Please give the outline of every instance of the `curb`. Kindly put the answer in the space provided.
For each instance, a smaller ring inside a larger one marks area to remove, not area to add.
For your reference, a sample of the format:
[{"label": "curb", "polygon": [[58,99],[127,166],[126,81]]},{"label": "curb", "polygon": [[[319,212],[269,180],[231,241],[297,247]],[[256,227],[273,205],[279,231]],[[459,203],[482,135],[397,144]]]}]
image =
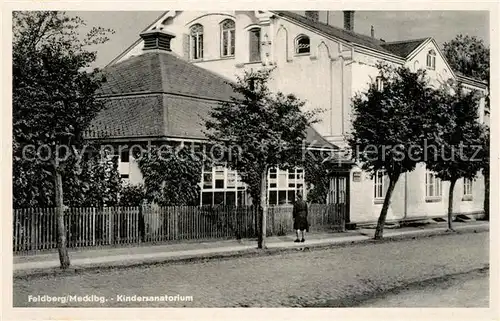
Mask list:
[{"label": "curb", "polygon": [[123,269],[143,266],[144,267],[162,264],[177,264],[194,263],[215,260],[250,257],[259,257],[283,254],[293,252],[297,253],[299,252],[351,246],[361,246],[371,244],[376,244],[421,238],[473,233],[489,232],[489,225],[484,225],[468,226],[457,228],[454,234],[442,229],[426,231],[422,230],[407,232],[404,234],[386,236],[381,240],[375,240],[371,237],[363,240],[355,240],[353,241],[345,240],[333,243],[313,244],[302,246],[272,247],[262,250],[255,248],[232,252],[214,252],[210,254],[201,254],[193,256],[183,256],[166,258],[136,259],[125,261],[92,264],[78,267],[71,267],[65,270],[57,268],[51,268],[29,269],[18,271],[13,271],[13,279],[21,279],[51,276],[69,276],[92,271],[98,272],[113,269]]}]

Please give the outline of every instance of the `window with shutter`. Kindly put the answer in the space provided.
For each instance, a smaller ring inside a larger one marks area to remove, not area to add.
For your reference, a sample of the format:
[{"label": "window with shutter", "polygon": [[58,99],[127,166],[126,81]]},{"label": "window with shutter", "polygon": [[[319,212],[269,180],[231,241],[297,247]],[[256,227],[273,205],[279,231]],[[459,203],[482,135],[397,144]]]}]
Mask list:
[{"label": "window with shutter", "polygon": [[250,43],[249,47],[250,53],[250,62],[256,62],[261,61],[261,57],[260,32],[260,28],[254,28],[249,31]]},{"label": "window with shutter", "polygon": [[190,57],[190,35],[188,34],[183,34],[183,56],[185,59],[189,59]]}]

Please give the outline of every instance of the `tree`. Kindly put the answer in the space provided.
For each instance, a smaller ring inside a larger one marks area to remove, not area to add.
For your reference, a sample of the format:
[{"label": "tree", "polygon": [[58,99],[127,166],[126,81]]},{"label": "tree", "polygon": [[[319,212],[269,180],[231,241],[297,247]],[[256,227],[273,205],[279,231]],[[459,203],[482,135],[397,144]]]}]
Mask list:
[{"label": "tree", "polygon": [[194,145],[190,148],[186,146],[176,146],[164,145],[159,148],[153,145],[147,153],[148,154],[136,155],[141,172],[144,178],[145,192],[146,199],[162,206],[197,205],[199,201],[200,184],[204,159],[200,152],[196,150]]},{"label": "tree", "polygon": [[437,178],[450,182],[448,202],[448,230],[453,232],[453,194],[456,181],[461,178],[473,180],[481,168],[481,163],[478,157],[482,142],[483,125],[479,121],[477,92],[473,91],[466,92],[461,84],[443,87],[439,92],[438,99],[438,107],[434,109],[436,124],[440,127],[426,150],[425,162],[428,169],[434,172]]},{"label": "tree", "polygon": [[[31,162],[24,167],[42,171],[45,179],[53,179],[54,201],[57,211],[58,248],[61,268],[66,269],[70,264],[66,243],[66,230],[64,224],[64,211],[63,178],[78,170],[75,159],[84,146],[82,133],[99,111],[104,108],[104,101],[96,99],[94,94],[104,80],[98,69],[91,72],[86,71],[96,57],[96,53],[88,50],[88,46],[108,41],[107,35],[112,31],[100,28],[92,28],[82,40],[79,32],[85,24],[79,17],[70,18],[65,12],[49,11],[13,12],[13,163]],[[23,178],[28,182],[32,175]]]},{"label": "tree", "polygon": [[209,118],[205,120],[206,129],[205,133],[214,146],[218,147],[220,151],[220,161],[226,164],[230,168],[238,171],[243,182],[247,184],[253,202],[259,205],[260,226],[258,248],[265,248],[267,195],[267,177],[268,169],[273,167],[292,168],[302,163],[302,145],[305,138],[307,127],[316,121],[314,117],[319,110],[305,112],[301,110],[305,103],[293,95],[285,95],[280,92],[273,94],[269,89],[267,84],[272,70],[260,70],[246,73],[231,85],[235,93],[230,102],[224,102],[214,108],[209,114]]},{"label": "tree", "polygon": [[63,175],[64,201],[65,205],[72,207],[92,207],[115,206],[118,204],[118,198],[121,192],[122,184],[118,167],[118,157],[110,155],[92,153],[85,157],[78,166],[81,169],[75,173],[71,172],[67,175]]},{"label": "tree", "polygon": [[465,36],[458,34],[455,38],[448,42],[444,43],[443,48],[443,52],[452,69],[461,73],[467,76],[490,82],[489,81],[490,59],[489,47],[488,49],[482,40],[475,37]]},{"label": "tree", "polygon": [[[490,100],[489,86],[490,82],[490,52],[482,40],[475,37],[464,36],[460,34],[450,41],[444,44],[444,54],[448,62],[453,69],[467,76],[479,79],[487,82],[488,91],[485,98],[485,112],[489,112]],[[484,159],[484,163],[483,171],[485,187],[485,205],[484,210],[487,217],[489,216],[489,202],[489,159]],[[489,145],[483,148],[487,153],[483,155],[489,158]],[[489,143],[489,137],[484,137],[483,142]],[[489,135],[489,130],[486,134]]]},{"label": "tree", "polygon": [[[368,172],[372,177],[382,170],[389,179],[389,183],[375,233],[374,238],[379,239],[383,238],[383,230],[392,194],[398,180],[403,173],[411,172],[422,159],[422,153],[425,140],[433,136],[434,126],[433,121],[429,112],[435,105],[434,90],[428,86],[425,71],[412,72],[406,67],[393,68],[385,65],[379,65],[379,85],[373,81],[366,91],[355,95],[352,102],[353,117],[352,128],[348,141],[355,160],[360,163],[362,169]],[[382,83],[384,88],[379,88]]]}]

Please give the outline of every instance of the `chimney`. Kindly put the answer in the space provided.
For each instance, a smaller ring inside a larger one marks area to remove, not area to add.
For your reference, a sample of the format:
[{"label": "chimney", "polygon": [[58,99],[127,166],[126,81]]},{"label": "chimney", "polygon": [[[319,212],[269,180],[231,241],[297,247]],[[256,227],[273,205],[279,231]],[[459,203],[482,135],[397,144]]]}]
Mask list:
[{"label": "chimney", "polygon": [[343,11],[344,15],[344,29],[345,29],[349,31],[354,31],[354,11]]},{"label": "chimney", "polygon": [[309,19],[313,21],[318,22],[319,20],[319,11],[305,11],[305,16]]},{"label": "chimney", "polygon": [[374,27],[372,24],[371,29],[371,37],[374,38],[375,38],[375,34]]},{"label": "chimney", "polygon": [[141,33],[140,36],[144,41],[144,45],[143,50],[145,51],[150,50],[154,50],[171,51],[170,42],[175,36],[175,35],[160,29],[155,29],[157,30],[152,30]]}]

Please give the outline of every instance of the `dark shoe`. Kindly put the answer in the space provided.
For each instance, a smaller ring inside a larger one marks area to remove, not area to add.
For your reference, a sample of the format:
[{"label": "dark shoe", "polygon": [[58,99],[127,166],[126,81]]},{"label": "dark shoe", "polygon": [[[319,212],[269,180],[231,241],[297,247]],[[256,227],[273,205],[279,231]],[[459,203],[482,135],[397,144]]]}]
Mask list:
[{"label": "dark shoe", "polygon": [[298,243],[299,242],[301,241],[298,239],[297,238],[294,242]]},{"label": "dark shoe", "polygon": [[305,242],[305,239],[303,237],[300,242]]}]

